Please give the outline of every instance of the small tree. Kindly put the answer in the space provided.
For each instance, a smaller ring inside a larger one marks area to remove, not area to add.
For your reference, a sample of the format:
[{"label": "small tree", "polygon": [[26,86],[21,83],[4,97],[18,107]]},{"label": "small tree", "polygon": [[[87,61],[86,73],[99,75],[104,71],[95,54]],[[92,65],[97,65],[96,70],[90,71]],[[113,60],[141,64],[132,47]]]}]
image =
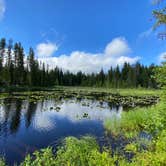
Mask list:
[{"label": "small tree", "polygon": [[[166,62],[164,62],[163,61],[162,66],[161,66],[156,69],[156,78],[157,80],[164,89],[164,93],[166,94]],[[164,9],[158,10],[153,11],[153,14],[156,20],[156,22],[154,26],[156,28],[162,25],[166,25],[166,7],[162,8]],[[159,33],[159,37],[163,38],[161,39],[166,39],[166,32],[162,32],[164,33]],[[158,0],[159,4],[161,1],[162,0]],[[166,60],[166,56],[164,59]]]}]

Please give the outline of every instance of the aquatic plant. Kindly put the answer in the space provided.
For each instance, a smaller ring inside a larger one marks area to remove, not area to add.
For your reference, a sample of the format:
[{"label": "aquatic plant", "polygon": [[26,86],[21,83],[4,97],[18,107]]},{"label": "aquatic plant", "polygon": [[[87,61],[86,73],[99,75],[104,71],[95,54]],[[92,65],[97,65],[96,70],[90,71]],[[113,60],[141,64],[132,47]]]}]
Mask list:
[{"label": "aquatic plant", "polygon": [[[103,102],[103,101],[110,102],[116,104],[120,104],[127,107],[140,106],[155,104],[158,100],[158,95],[159,97],[160,91],[158,90],[147,90],[143,89],[139,90],[135,89],[123,89],[117,90],[113,89],[95,88],[80,88],[82,87],[77,88],[59,87],[58,89],[54,89],[47,91],[33,91],[15,92],[3,94],[1,92],[0,97],[1,98],[5,98],[9,97],[19,99],[25,100],[27,99],[32,102],[41,101],[45,99],[54,99],[59,100],[63,99],[76,98],[83,99],[94,99]],[[89,106],[89,104],[87,103],[83,103],[84,106]]]}]

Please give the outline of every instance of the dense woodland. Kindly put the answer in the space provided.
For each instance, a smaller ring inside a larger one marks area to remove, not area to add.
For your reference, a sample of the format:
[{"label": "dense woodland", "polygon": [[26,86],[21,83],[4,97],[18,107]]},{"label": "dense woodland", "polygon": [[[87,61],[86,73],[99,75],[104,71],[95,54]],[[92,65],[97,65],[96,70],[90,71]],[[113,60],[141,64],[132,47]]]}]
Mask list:
[{"label": "dense woodland", "polygon": [[49,69],[49,66],[42,63],[35,59],[35,54],[33,49],[31,47],[29,50],[28,56],[25,56],[24,48],[21,43],[15,43],[14,44],[12,40],[6,41],[3,37],[0,41],[0,86],[29,86],[34,87],[36,86],[45,87],[57,85],[68,86],[94,86],[99,87],[122,88],[129,88],[127,87],[133,88],[137,87],[152,88],[156,88],[157,86],[155,79],[153,78],[155,65],[146,66],[142,65],[138,62],[134,65],[131,65],[125,62],[122,68],[118,66],[115,68],[110,67],[110,71],[106,72],[102,69],[99,73],[95,74],[96,73],[86,74],[82,73],[81,71],[75,74],[74,74],[69,71],[65,71],[65,72],[61,69],[57,67],[53,69]]}]

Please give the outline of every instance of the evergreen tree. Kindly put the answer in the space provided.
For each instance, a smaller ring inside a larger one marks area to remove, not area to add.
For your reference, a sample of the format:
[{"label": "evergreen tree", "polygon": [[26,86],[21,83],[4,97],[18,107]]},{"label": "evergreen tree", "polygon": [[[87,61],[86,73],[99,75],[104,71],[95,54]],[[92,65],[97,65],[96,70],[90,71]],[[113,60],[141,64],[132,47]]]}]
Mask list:
[{"label": "evergreen tree", "polygon": [[2,84],[4,80],[3,79],[3,67],[4,57],[5,51],[6,41],[3,37],[0,41],[0,84]]},{"label": "evergreen tree", "polygon": [[7,58],[8,56],[7,61],[8,72],[9,78],[9,84],[12,85],[13,83],[14,75],[13,70],[14,70],[12,53],[13,43],[12,39],[10,39],[8,43],[8,47]]},{"label": "evergreen tree", "polygon": [[19,80],[18,81],[19,85],[22,85],[24,82],[24,73],[25,75],[24,66],[24,50],[22,46],[21,47],[21,43],[19,43],[18,46],[18,56],[17,63],[19,64],[17,64],[19,76],[18,78]]},{"label": "evergreen tree", "polygon": [[33,86],[37,84],[36,81],[37,72],[36,69],[37,64],[36,64],[34,52],[32,48],[29,49],[29,54],[27,58],[28,65],[29,69],[29,77],[28,78],[30,87],[31,86]]}]

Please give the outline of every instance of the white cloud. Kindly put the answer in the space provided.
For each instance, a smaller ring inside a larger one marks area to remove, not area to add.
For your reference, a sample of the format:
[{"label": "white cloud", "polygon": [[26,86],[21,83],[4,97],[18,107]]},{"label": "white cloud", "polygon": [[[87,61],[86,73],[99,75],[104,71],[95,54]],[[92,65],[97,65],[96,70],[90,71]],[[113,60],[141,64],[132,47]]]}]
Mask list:
[{"label": "white cloud", "polygon": [[39,115],[35,117],[33,121],[33,126],[36,130],[41,131],[48,131],[52,130],[55,126],[55,122],[54,122],[50,113],[49,112],[44,114],[43,113],[41,114],[37,114]]},{"label": "white cloud", "polygon": [[106,46],[105,51],[105,55],[112,56],[118,56],[125,55],[129,53],[130,53],[131,50],[128,45],[126,40],[124,39],[126,38],[116,38],[111,41],[113,42],[111,42]]},{"label": "white cloud", "polygon": [[129,55],[131,52],[131,50],[127,43],[126,39],[119,37],[121,38],[116,38],[111,41],[111,42],[107,44],[103,52],[101,53],[96,53],[96,54],[79,51],[75,51],[73,52],[69,55],[61,55],[57,57],[53,57],[39,58],[39,62],[40,61],[44,62],[50,66],[50,68],[54,68],[56,66],[63,69],[64,70],[69,70],[74,73],[80,71],[87,73],[91,73],[92,72],[96,73],[100,71],[102,67],[104,70],[108,70],[111,66],[115,67],[118,65],[123,65],[125,61],[126,62],[133,64],[137,62],[140,58],[138,56],[134,57],[130,57]]},{"label": "white cloud", "polygon": [[39,58],[43,57],[41,58],[43,58],[52,56],[54,52],[58,50],[58,45],[57,47],[56,43],[47,42],[45,43],[41,43],[37,45],[36,49],[36,53]]},{"label": "white cloud", "polygon": [[5,3],[4,0],[0,0],[0,20],[3,19],[6,9]]},{"label": "white cloud", "polygon": [[164,62],[162,61],[166,61],[166,52],[164,52],[160,54],[159,57],[159,63]]}]

